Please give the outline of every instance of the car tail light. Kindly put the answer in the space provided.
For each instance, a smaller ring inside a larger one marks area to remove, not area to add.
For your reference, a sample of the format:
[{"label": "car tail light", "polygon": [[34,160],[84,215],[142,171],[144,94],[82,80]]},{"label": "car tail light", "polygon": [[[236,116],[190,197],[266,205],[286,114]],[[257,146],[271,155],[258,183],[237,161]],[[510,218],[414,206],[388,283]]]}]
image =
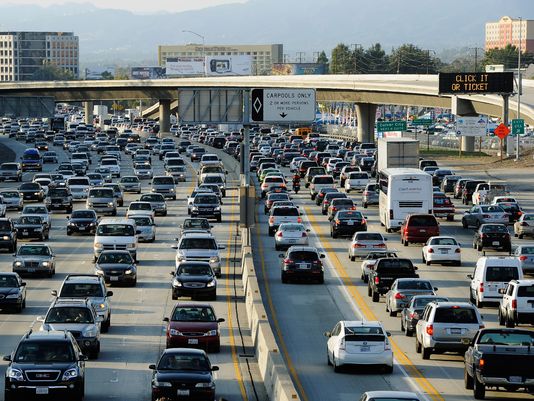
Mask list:
[{"label": "car tail light", "polygon": [[460,248],[456,248],[455,251],[455,253],[461,253],[461,249]]},{"label": "car tail light", "polygon": [[332,207],[332,211],[337,211],[337,207]]},{"label": "car tail light", "polygon": [[434,253],[434,250],[431,248],[429,248],[427,252],[430,253]]},{"label": "car tail light", "polygon": [[384,248],[387,246],[383,243],[379,243],[381,244],[377,244],[373,247],[380,248]]},{"label": "car tail light", "polygon": [[270,224],[274,223],[275,218],[273,217],[275,216],[270,216],[269,218],[269,222]]},{"label": "car tail light", "polygon": [[292,260],[287,258],[285,259],[284,260],[284,264],[292,264],[295,262]]},{"label": "car tail light", "polygon": [[351,246],[354,248],[364,248],[367,246],[364,244],[355,243]]},{"label": "car tail light", "polygon": [[366,219],[362,219],[361,222],[361,224],[366,224]]},{"label": "car tail light", "polygon": [[511,308],[513,309],[517,309],[517,300],[515,299],[513,299],[511,303]]},{"label": "car tail light", "polygon": [[335,222],[335,224],[339,225],[341,223],[339,219],[336,219]]},{"label": "car tail light", "polygon": [[479,291],[480,293],[484,292],[484,285],[482,281],[479,285]]},{"label": "car tail light", "polygon": [[297,220],[298,223],[302,223],[302,218],[300,217],[298,217]]},{"label": "car tail light", "polygon": [[368,191],[364,191],[363,194],[364,196],[368,196],[369,194],[369,192]]},{"label": "car tail light", "polygon": [[380,282],[380,281],[379,277],[375,277],[374,282],[376,283],[374,284],[379,284]]},{"label": "car tail light", "polygon": [[279,238],[283,237],[283,233],[282,232],[278,232],[277,235],[277,237],[281,237]]},{"label": "car tail light", "polygon": [[403,299],[407,297],[404,294],[400,293],[396,293],[394,298],[397,299]]},{"label": "car tail light", "polygon": [[409,315],[410,318],[413,319],[417,319],[419,318],[419,314],[416,312],[411,312]]},{"label": "car tail light", "polygon": [[521,261],[524,261],[528,259],[527,256],[522,255],[522,256],[519,257],[520,262]]},{"label": "car tail light", "polygon": [[485,218],[490,218],[491,216],[487,214],[483,214],[482,217]]},{"label": "car tail light", "polygon": [[349,209],[352,210],[356,210],[356,206],[353,206]]},{"label": "car tail light", "polygon": [[341,350],[345,350],[346,348],[345,344],[345,340],[344,338],[340,341],[339,345],[339,349]]},{"label": "car tail light", "polygon": [[431,336],[433,336],[433,326],[434,325],[430,324],[426,326],[426,333]]},{"label": "car tail light", "polygon": [[307,233],[306,232],[302,232],[302,237],[307,237]]},{"label": "car tail light", "polygon": [[384,350],[391,350],[391,345],[388,339],[386,339],[384,343]]},{"label": "car tail light", "polygon": [[481,233],[481,238],[485,238],[487,235],[483,233],[482,235]]},{"label": "car tail light", "polygon": [[479,361],[479,366],[480,368],[484,367],[485,363],[485,361],[482,357]]}]

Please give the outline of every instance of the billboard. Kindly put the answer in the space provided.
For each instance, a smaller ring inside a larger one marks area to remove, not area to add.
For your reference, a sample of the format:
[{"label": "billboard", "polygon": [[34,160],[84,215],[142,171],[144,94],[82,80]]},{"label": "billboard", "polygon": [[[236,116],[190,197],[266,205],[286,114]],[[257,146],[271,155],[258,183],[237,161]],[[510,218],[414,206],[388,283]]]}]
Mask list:
[{"label": "billboard", "polygon": [[182,76],[195,75],[200,76],[204,75],[204,61],[203,57],[176,57],[172,58],[167,58],[166,63],[166,76]]},{"label": "billboard", "polygon": [[456,131],[457,135],[466,136],[478,137],[482,137],[486,136],[487,128],[488,124],[488,120],[486,116],[472,117],[458,116],[456,122]]},{"label": "billboard", "polygon": [[130,75],[131,79],[160,79],[165,78],[165,68],[161,67],[132,67],[130,70]]},{"label": "billboard", "polygon": [[[95,67],[91,68],[85,68],[85,79],[88,80],[98,80],[109,79],[110,75],[112,78],[115,74],[115,67]],[[103,74],[107,76],[102,77]]]},{"label": "billboard", "polygon": [[234,55],[232,56],[210,56],[206,57],[206,76],[241,76],[252,75],[252,57],[247,55],[239,56]]},{"label": "billboard", "polygon": [[326,64],[318,63],[280,63],[272,65],[272,75],[320,75],[326,73]]}]

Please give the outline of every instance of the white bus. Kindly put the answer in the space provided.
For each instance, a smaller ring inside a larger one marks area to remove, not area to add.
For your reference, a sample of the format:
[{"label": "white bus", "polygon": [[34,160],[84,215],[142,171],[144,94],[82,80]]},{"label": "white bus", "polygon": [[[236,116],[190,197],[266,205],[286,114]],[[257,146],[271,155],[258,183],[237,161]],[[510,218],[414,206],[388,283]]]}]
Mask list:
[{"label": "white bus", "polygon": [[432,177],[428,174],[418,169],[412,168],[390,168],[379,171],[379,211],[380,221],[388,233],[399,229],[407,215],[417,213],[432,214],[433,204],[433,194]]}]

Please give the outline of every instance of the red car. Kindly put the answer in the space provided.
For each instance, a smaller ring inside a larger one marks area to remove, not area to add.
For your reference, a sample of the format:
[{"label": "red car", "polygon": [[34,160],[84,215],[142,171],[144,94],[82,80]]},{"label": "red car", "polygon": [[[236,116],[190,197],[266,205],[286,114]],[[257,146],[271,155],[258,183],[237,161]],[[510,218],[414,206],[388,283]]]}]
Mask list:
[{"label": "red car", "polygon": [[175,306],[170,318],[164,318],[163,321],[167,322],[166,339],[166,348],[182,348],[187,347],[204,349],[208,352],[220,352],[220,338],[219,323],[225,322],[225,319],[217,318],[211,305],[207,304],[192,304],[182,303]]},{"label": "red car", "polygon": [[433,208],[434,216],[447,219],[447,221],[454,221],[455,208],[450,198],[443,193],[439,192],[433,193]]},{"label": "red car", "polygon": [[439,224],[434,215],[428,214],[412,214],[407,216],[400,228],[401,236],[401,242],[404,246],[408,246],[410,242],[417,243],[425,243],[431,236],[439,236],[440,234]]}]

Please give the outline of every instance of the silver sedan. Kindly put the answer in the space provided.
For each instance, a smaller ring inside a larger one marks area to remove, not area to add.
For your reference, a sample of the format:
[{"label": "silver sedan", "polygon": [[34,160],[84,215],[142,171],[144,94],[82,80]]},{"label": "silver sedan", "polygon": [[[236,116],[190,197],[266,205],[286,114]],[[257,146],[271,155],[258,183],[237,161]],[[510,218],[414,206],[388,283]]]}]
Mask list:
[{"label": "silver sedan", "polygon": [[304,225],[300,223],[282,223],[278,228],[274,236],[275,242],[275,250],[281,250],[286,249],[294,245],[302,245],[306,246],[309,242],[308,235],[309,229],[306,229]]},{"label": "silver sedan", "polygon": [[523,273],[534,273],[534,245],[519,245],[515,250],[514,255],[519,261],[523,271]]},{"label": "silver sedan", "polygon": [[386,312],[389,312],[390,316],[395,316],[406,307],[413,296],[418,295],[436,295],[435,293],[438,289],[431,284],[429,280],[414,278],[398,278],[393,284],[390,290],[386,294]]}]

